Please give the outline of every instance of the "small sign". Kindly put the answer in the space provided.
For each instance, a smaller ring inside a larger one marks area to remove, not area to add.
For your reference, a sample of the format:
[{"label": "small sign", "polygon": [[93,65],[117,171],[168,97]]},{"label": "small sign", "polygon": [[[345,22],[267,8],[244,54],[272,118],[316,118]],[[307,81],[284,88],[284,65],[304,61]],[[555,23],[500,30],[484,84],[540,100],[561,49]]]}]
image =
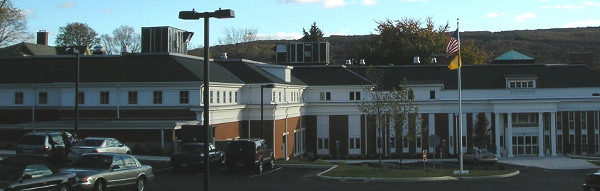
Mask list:
[{"label": "small sign", "polygon": [[423,150],[423,161],[427,161],[427,150]]}]

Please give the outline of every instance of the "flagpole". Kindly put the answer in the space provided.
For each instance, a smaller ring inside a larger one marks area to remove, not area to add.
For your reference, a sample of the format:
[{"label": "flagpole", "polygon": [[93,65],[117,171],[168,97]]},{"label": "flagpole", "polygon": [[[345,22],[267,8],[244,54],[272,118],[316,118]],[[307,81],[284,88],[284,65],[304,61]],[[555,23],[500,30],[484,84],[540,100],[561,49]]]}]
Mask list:
[{"label": "flagpole", "polygon": [[460,170],[459,174],[468,174],[468,172],[464,171],[463,149],[463,133],[462,122],[463,124],[462,117],[462,85],[461,76],[462,60],[460,52],[460,39],[459,24],[459,20],[457,17],[457,39],[459,43],[458,44],[458,100],[459,112],[458,116],[459,140],[460,165]]}]

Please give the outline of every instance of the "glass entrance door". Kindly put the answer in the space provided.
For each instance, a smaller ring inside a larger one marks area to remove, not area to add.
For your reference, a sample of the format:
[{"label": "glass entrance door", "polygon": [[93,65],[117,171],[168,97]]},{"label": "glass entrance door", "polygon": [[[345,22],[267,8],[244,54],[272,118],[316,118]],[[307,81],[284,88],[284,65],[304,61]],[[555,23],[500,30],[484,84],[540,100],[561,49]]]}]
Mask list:
[{"label": "glass entrance door", "polygon": [[522,136],[513,136],[513,153],[519,155],[529,155],[538,154],[539,150],[538,149],[538,136],[520,135]]}]

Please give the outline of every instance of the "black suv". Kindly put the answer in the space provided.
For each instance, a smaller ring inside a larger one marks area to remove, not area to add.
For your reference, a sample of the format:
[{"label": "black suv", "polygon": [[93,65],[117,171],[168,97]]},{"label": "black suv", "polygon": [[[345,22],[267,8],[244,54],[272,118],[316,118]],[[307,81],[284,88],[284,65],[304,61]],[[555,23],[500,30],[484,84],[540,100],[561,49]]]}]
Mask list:
[{"label": "black suv", "polygon": [[254,139],[237,139],[229,143],[225,155],[225,164],[229,170],[241,167],[247,167],[254,168],[257,173],[262,173],[264,165],[266,164],[268,168],[274,168],[274,157],[273,150],[266,144],[264,139],[252,138]]},{"label": "black suv", "polygon": [[38,158],[49,161],[55,163],[61,163],[67,161],[67,150],[68,138],[70,134],[65,132],[55,132],[40,131],[36,132],[31,132],[23,135],[17,144],[16,148],[16,152],[17,156],[27,157]]}]

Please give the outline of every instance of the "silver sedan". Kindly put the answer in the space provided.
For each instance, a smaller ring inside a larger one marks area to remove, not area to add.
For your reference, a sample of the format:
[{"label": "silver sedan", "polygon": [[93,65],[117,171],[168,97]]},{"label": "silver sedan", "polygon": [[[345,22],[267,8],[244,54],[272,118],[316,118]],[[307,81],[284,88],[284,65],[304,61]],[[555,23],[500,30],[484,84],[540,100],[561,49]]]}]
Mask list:
[{"label": "silver sedan", "polygon": [[64,172],[74,172],[77,176],[77,186],[79,190],[92,190],[96,191],[111,190],[119,188],[129,188],[133,190],[142,191],[144,190],[146,183],[151,182],[154,177],[151,166],[147,165],[142,165],[135,157],[131,155],[112,153],[91,153],[89,154],[85,154],[73,161],[68,168],[63,169]]},{"label": "silver sedan", "polygon": [[69,160],[73,160],[77,158],[83,154],[90,153],[104,153],[102,152],[112,153],[131,154],[131,149],[127,146],[114,138],[98,137],[89,137],[82,140],[78,143],[70,148],[70,151],[68,155]]}]

